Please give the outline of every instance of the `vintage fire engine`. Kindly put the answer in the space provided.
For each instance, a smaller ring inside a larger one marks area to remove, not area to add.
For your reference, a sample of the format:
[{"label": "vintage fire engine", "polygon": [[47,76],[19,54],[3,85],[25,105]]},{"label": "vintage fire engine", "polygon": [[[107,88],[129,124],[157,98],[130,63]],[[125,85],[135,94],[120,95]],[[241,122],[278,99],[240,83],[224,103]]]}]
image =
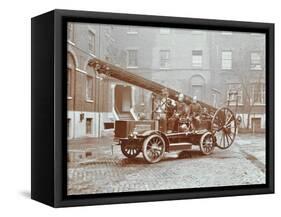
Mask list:
[{"label": "vintage fire engine", "polygon": [[[208,155],[212,153],[215,147],[222,149],[227,149],[233,144],[237,130],[236,115],[227,107],[223,107],[218,109],[198,100],[198,102],[204,111],[199,114],[198,117],[178,117],[176,130],[168,130],[167,126],[169,119],[166,108],[172,105],[170,102],[178,102],[180,93],[177,91],[127,71],[119,67],[96,58],[89,60],[89,65],[94,68],[96,72],[151,91],[154,96],[159,99],[159,105],[152,111],[151,120],[115,120],[115,138],[120,146],[123,154],[129,158],[135,158],[142,152],[145,160],[150,163],[155,163],[160,161],[166,152],[191,150],[192,145],[199,145],[201,151],[204,155]],[[184,95],[183,102],[187,105],[192,105],[192,97]],[[195,129],[191,127],[193,118],[198,118],[199,127]]]}]

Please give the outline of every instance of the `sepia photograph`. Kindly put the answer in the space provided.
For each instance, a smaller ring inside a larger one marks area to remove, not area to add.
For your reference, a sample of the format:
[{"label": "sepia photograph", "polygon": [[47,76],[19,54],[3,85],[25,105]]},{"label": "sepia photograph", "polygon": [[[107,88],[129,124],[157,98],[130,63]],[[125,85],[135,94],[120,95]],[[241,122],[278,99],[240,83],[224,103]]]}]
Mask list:
[{"label": "sepia photograph", "polygon": [[177,28],[90,23],[67,22],[67,119],[67,195],[81,195],[177,189],[190,189],[229,186],[238,186],[266,184],[266,73],[265,68],[266,38],[264,33]]}]

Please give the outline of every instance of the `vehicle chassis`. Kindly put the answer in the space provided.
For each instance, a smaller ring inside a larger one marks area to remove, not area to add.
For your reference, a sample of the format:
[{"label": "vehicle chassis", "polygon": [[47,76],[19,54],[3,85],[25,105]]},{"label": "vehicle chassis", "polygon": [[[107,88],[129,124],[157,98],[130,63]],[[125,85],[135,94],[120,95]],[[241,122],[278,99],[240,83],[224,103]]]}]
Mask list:
[{"label": "vehicle chassis", "polygon": [[206,121],[208,127],[198,130],[179,132],[175,132],[169,133],[158,130],[148,130],[141,133],[135,132],[131,132],[127,138],[118,138],[120,147],[121,145],[121,150],[124,155],[129,158],[135,158],[142,152],[145,160],[149,163],[155,163],[161,160],[166,152],[178,151],[182,151],[191,149],[192,145],[196,145],[200,147],[200,151],[205,155],[208,155],[212,153],[215,147],[222,149],[227,149],[232,145],[236,135],[236,130],[237,130],[235,114],[227,107],[224,107],[217,110],[211,120]]}]

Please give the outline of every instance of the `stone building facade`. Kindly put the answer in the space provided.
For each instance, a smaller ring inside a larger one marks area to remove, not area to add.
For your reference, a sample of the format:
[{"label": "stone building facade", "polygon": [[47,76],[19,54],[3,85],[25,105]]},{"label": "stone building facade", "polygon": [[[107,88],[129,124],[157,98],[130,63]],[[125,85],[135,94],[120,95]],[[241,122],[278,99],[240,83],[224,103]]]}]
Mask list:
[{"label": "stone building facade", "polygon": [[212,79],[213,87],[218,91],[216,98],[219,106],[227,103],[231,108],[241,119],[240,128],[245,129],[249,132],[265,132],[265,105],[266,101],[265,84],[265,78],[266,74],[265,67],[265,34],[249,33],[223,32],[212,32],[211,37],[211,53],[210,58]]},{"label": "stone building facade", "polygon": [[[139,113],[144,113],[146,119],[150,118],[152,100],[151,92],[114,79],[99,75],[87,65],[90,58],[97,57],[147,78],[177,90],[191,96],[196,96],[201,100],[217,107],[228,104],[242,117],[241,127],[256,128],[263,129],[265,121],[265,100],[264,83],[265,65],[264,61],[265,43],[264,36],[256,34],[177,29],[127,26],[90,24],[84,23],[68,23],[68,134],[69,139],[88,136],[93,137],[100,137],[105,130],[112,127],[115,119],[137,119]],[[239,99],[238,108],[234,106],[236,95]]]}]

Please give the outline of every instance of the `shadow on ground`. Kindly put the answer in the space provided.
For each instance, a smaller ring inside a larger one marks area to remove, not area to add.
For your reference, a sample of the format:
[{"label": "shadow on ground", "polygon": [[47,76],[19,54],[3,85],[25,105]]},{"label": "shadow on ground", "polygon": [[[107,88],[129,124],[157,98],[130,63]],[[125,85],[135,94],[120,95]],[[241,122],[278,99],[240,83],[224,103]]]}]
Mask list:
[{"label": "shadow on ground", "polygon": [[[204,155],[199,151],[181,151],[183,152],[176,153],[172,155],[167,155],[159,162],[169,161],[173,161],[181,159],[185,159],[196,158],[204,157]],[[132,159],[127,158],[121,159],[119,164],[122,166],[136,165],[143,164],[148,164],[144,159],[140,153],[139,157]]]}]

